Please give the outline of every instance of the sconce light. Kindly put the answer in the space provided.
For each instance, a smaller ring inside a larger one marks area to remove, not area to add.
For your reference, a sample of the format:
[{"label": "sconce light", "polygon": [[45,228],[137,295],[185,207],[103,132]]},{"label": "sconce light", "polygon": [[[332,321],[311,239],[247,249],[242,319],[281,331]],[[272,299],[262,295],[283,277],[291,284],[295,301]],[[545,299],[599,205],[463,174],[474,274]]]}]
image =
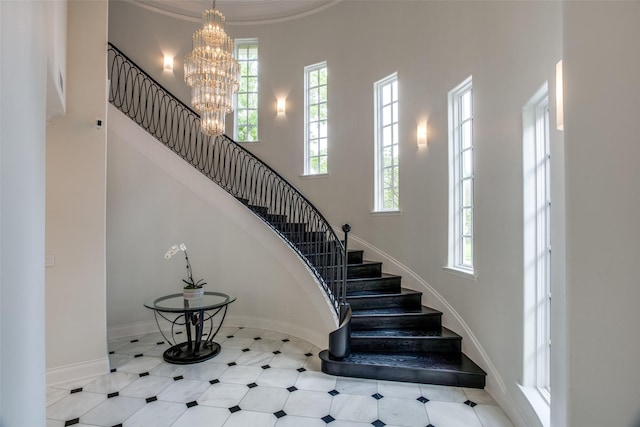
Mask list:
[{"label": "sconce light", "polygon": [[427,142],[427,125],[426,123],[422,123],[417,126],[417,145],[420,146],[426,146]]},{"label": "sconce light", "polygon": [[173,72],[173,57],[167,54],[165,54],[164,57],[164,63],[163,70]]},{"label": "sconce light", "polygon": [[563,132],[564,128],[563,105],[563,72],[562,59],[556,65],[556,115],[557,129]]},{"label": "sconce light", "polygon": [[277,115],[282,115],[286,114],[286,98],[278,98],[277,101],[276,109],[277,111]]}]

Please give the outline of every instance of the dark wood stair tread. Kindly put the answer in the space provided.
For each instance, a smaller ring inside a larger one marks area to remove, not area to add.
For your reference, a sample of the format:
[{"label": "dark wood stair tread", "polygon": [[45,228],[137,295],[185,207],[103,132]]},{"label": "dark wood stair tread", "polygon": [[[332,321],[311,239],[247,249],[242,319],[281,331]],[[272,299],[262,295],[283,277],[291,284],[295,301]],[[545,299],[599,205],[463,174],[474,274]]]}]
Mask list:
[{"label": "dark wood stair tread", "polygon": [[403,339],[408,337],[415,338],[420,338],[422,337],[432,339],[462,339],[459,335],[452,331],[442,326],[441,330],[408,329],[369,329],[353,330],[351,334],[352,337],[363,338],[394,338]]},{"label": "dark wood stair tread", "polygon": [[348,277],[346,282],[367,281],[374,281],[382,279],[398,279],[402,277],[400,276],[386,273],[382,273],[381,276],[377,277]]},{"label": "dark wood stair tread", "polygon": [[366,317],[385,316],[401,316],[406,314],[411,315],[419,314],[428,315],[439,315],[443,314],[439,311],[426,306],[422,306],[414,310],[403,308],[379,308],[371,309],[353,310],[353,317],[361,317],[368,316]]},{"label": "dark wood stair tread", "polygon": [[[362,298],[364,299],[380,297],[399,296],[421,294],[423,293],[409,289],[401,288],[399,293],[395,290],[384,290],[380,291],[376,290],[359,290],[351,292],[347,291],[347,299],[356,298]],[[394,276],[388,275],[390,277]]]}]

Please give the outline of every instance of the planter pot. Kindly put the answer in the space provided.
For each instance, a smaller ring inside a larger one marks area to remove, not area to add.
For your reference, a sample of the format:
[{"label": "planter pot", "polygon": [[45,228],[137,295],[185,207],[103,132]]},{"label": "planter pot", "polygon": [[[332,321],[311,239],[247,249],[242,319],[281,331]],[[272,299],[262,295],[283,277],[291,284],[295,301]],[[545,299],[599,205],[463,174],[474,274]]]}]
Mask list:
[{"label": "planter pot", "polygon": [[187,288],[183,289],[183,295],[184,299],[193,299],[202,298],[204,294],[204,288],[200,288],[190,289]]}]

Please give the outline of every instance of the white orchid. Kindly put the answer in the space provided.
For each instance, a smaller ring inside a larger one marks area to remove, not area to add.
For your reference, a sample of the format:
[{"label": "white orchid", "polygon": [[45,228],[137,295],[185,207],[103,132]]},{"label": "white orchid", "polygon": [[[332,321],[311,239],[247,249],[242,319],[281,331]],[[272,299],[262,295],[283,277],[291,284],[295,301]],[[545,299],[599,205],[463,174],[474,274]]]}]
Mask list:
[{"label": "white orchid", "polygon": [[192,274],[192,270],[190,264],[187,252],[187,246],[183,243],[179,243],[181,244],[172,245],[167,251],[163,257],[168,260],[173,257],[178,251],[183,251],[185,255],[186,265],[188,276],[187,280],[183,279],[183,281],[186,285],[185,288],[187,289],[200,288],[207,283],[203,279],[197,280],[199,281],[194,281]]}]

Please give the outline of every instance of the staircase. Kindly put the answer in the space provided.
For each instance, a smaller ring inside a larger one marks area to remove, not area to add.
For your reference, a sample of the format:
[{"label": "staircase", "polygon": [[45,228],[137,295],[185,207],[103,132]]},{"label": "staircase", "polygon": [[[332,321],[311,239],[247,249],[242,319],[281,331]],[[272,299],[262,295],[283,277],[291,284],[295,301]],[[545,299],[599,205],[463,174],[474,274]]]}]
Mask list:
[{"label": "staircase", "polygon": [[421,305],[422,293],[401,287],[401,276],[382,273],[382,262],[363,261],[363,250],[348,250],[347,299],[352,309],[350,341],[351,354],[343,360],[333,360],[327,349],[320,353],[323,372],[333,375],[477,388],[484,388],[486,373],[461,352],[461,337],[441,324],[442,312]]}]

